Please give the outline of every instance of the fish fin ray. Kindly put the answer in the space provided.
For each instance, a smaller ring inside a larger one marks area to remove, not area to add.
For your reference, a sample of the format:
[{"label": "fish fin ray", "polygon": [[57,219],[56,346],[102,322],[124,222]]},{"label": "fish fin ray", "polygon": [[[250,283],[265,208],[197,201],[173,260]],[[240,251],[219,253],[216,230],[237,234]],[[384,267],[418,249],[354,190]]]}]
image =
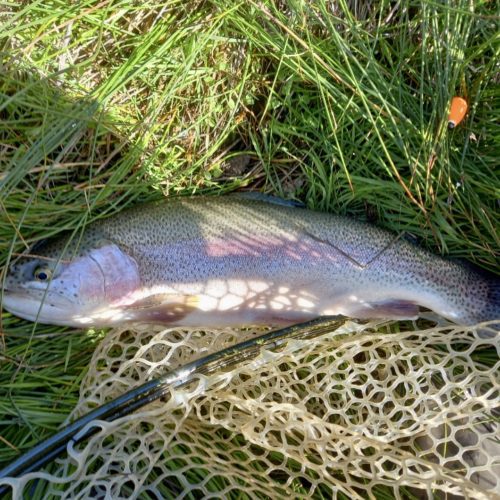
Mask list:
[{"label": "fish fin ray", "polygon": [[351,312],[352,315],[361,319],[378,317],[380,318],[403,319],[416,319],[419,314],[419,306],[413,302],[399,299],[390,299],[382,301],[374,302],[369,302],[360,306],[360,308]]},{"label": "fish fin ray", "polygon": [[238,198],[264,202],[277,205],[292,207],[300,208],[304,208],[305,204],[299,201],[293,200],[284,199],[276,196],[270,195],[264,193],[252,191],[246,192],[240,192],[234,193],[230,196],[238,197]]},{"label": "fish fin ray", "polygon": [[126,306],[126,310],[142,310],[167,305],[173,305],[184,304],[192,306],[198,305],[199,298],[195,295],[187,295],[172,293],[157,293],[137,300]]},{"label": "fish fin ray", "polygon": [[133,322],[154,323],[173,324],[177,324],[197,308],[199,300],[197,296],[193,295],[178,295],[163,293],[153,295],[140,299],[125,307],[128,319]]}]

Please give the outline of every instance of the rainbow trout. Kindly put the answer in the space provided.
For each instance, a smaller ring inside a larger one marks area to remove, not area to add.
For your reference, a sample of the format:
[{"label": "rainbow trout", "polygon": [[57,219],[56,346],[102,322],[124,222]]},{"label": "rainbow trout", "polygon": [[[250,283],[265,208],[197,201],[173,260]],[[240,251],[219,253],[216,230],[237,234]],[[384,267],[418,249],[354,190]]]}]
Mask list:
[{"label": "rainbow trout", "polygon": [[187,326],[212,326],[258,324],[279,325],[302,321],[319,316],[340,314],[356,318],[382,318],[405,319],[418,317],[419,306],[431,309],[454,322],[467,325],[500,318],[500,280],[424,251],[384,230],[347,218],[291,206],[278,199],[254,199],[242,196],[175,199],[157,204],[139,206],[87,226],[80,238],[64,237],[43,243],[12,263],[4,284],[3,307],[17,316],[37,322],[73,326],[105,326],[131,322],[145,322]]}]

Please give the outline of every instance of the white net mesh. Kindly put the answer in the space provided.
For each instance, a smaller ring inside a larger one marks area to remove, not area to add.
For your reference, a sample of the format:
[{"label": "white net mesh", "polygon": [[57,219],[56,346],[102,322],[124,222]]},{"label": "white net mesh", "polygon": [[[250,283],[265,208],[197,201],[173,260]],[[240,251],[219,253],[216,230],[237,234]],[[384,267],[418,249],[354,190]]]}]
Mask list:
[{"label": "white net mesh", "polygon": [[[398,334],[396,324],[372,323],[365,325],[353,323],[312,340],[291,340],[278,351],[265,350],[255,359],[210,376],[200,376],[190,385],[170,391],[170,395],[134,414],[111,423],[100,423],[101,430],[85,443],[69,449],[68,457],[58,460],[54,473],[36,472],[8,482],[14,487],[14,496],[25,495],[29,488],[46,486],[53,497],[74,498],[197,498],[201,497],[320,498],[443,497],[450,494],[473,498],[496,498],[500,495],[499,360],[490,368],[478,362],[478,352],[492,346],[499,352],[498,336],[487,339],[475,331],[449,326]],[[143,382],[204,355],[255,335],[258,330],[232,330],[204,331],[143,327],[111,332],[96,350],[87,376],[82,385],[80,402],[72,417],[77,417]]]}]

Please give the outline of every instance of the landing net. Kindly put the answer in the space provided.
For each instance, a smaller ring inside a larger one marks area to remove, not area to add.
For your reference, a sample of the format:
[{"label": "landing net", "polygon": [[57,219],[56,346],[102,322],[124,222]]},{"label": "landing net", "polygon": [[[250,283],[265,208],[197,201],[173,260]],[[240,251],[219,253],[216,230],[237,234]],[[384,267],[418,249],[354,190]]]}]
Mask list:
[{"label": "landing net", "polygon": [[[88,441],[68,448],[68,454],[49,469],[2,481],[11,485],[16,499],[37,491],[53,498],[293,498],[405,498],[452,494],[470,498],[497,498],[500,493],[500,387],[499,334],[486,338],[484,325],[480,331],[451,326],[400,332],[397,323],[378,322],[363,324],[349,322],[340,328],[310,340],[290,340],[278,350],[263,350],[256,359],[208,376],[202,376],[135,413],[110,423],[97,423],[101,430]],[[258,329],[228,330],[164,329],[147,326],[111,331],[97,349],[81,388],[81,397],[70,421],[140,384],[200,357],[261,333]],[[487,367],[480,352],[493,347],[496,357]]]}]

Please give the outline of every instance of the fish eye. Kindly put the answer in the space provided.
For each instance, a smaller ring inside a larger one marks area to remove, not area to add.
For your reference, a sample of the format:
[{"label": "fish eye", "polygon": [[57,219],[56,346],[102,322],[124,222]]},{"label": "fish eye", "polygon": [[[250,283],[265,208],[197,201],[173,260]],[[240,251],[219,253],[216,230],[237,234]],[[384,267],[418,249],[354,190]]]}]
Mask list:
[{"label": "fish eye", "polygon": [[37,267],[34,272],[34,278],[38,281],[43,281],[41,282],[47,281],[51,278],[52,274],[52,273],[51,269],[45,266],[40,266],[42,267]]}]

